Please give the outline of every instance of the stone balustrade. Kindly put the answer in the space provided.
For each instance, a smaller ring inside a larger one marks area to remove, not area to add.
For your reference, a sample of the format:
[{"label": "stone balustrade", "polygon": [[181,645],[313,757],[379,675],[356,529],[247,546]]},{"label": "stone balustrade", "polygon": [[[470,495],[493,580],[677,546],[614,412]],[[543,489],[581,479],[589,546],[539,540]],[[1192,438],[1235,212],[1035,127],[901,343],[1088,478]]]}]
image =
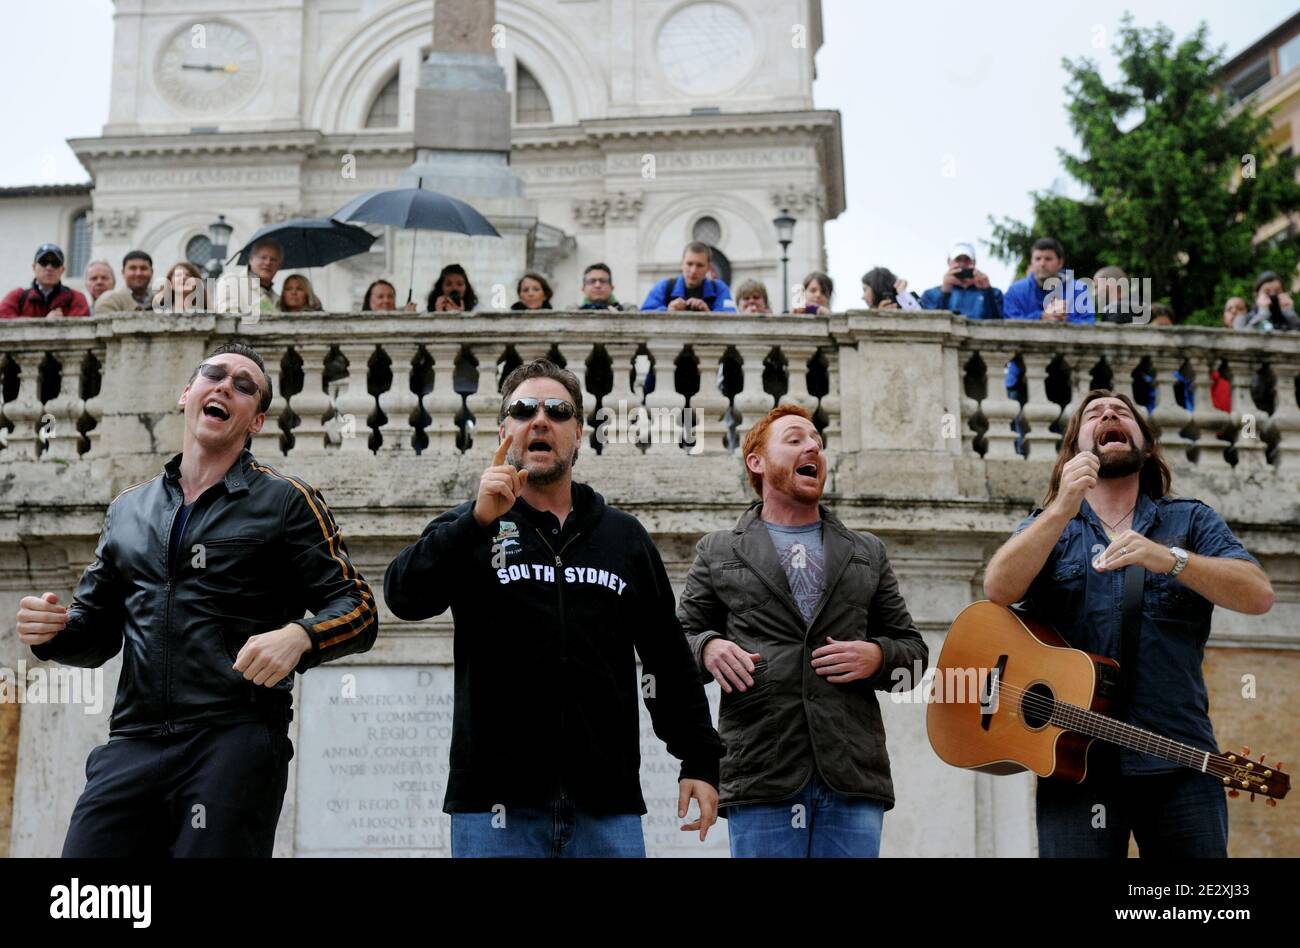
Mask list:
[{"label": "stone balustrade", "polygon": [[[832,461],[826,500],[849,526],[881,535],[914,618],[936,655],[952,617],[981,593],[984,564],[1022,516],[1042,497],[1069,412],[1088,389],[1108,386],[1133,395],[1159,430],[1177,493],[1202,499],[1220,511],[1273,578],[1279,601],[1267,617],[1248,617],[1216,609],[1207,672],[1220,739],[1292,753],[1288,709],[1300,671],[1300,337],[1197,328],[969,321],[946,313],[896,314],[853,312],[823,317],[554,312],[544,314],[227,316],[146,314],[109,318],[0,321],[0,610],[12,617],[19,596],[52,588],[65,601],[92,554],[106,505],[119,490],[157,474],[164,459],[180,450],[184,421],[176,399],[206,353],[235,337],[261,351],[273,382],[273,402],[252,448],[259,458],[318,485],[330,502],[358,566],[380,594],[386,563],[440,511],[471,497],[496,441],[500,380],[513,366],[542,355],[566,366],[582,381],[587,432],[575,475],[642,520],[662,552],[671,578],[680,585],[702,532],[730,527],[752,497],[737,453],[743,434],[774,404],[791,401],[811,408]],[[887,853],[988,855],[1032,853],[1031,781],[965,773],[942,765],[926,747],[921,706],[883,702],[900,804],[887,821]],[[25,705],[21,745],[0,717],[0,743],[18,746],[11,852],[57,854],[88,749],[106,730],[106,720]],[[392,672],[428,667],[442,683],[451,658],[448,619],[401,623],[385,611],[375,649],[344,664]],[[277,846],[282,854],[314,851],[327,832],[318,787],[298,787],[295,769]],[[1234,848],[1283,834],[1286,852],[1300,855],[1300,820],[1283,815],[1278,831],[1259,821],[1234,829]],[[306,728],[319,715],[330,672],[313,672],[297,688]],[[32,658],[17,642],[10,622],[0,641],[0,667]],[[1246,675],[1257,681],[1259,701],[1239,696]],[[294,735],[310,751],[324,738],[308,729]]]}]

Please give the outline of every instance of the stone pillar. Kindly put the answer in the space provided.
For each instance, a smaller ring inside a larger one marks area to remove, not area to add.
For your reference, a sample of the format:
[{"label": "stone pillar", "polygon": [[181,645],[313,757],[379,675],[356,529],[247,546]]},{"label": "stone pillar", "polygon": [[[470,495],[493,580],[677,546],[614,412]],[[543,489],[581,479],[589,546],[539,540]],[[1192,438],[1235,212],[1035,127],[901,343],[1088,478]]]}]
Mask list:
[{"label": "stone pillar", "polygon": [[400,273],[409,268],[414,244],[416,296],[426,294],[443,265],[455,262],[464,264],[480,300],[480,308],[489,308],[494,284],[503,284],[512,293],[515,279],[529,266],[537,219],[536,203],[525,198],[523,183],[509,167],[511,116],[511,100],[504,73],[493,54],[493,28],[496,23],[495,0],[436,0],[434,11],[433,49],[421,67],[414,108],[414,141],[417,159],[399,181],[401,187],[428,187],[468,202],[493,223],[502,238],[474,237],[424,231],[398,231],[394,237],[394,259]]}]

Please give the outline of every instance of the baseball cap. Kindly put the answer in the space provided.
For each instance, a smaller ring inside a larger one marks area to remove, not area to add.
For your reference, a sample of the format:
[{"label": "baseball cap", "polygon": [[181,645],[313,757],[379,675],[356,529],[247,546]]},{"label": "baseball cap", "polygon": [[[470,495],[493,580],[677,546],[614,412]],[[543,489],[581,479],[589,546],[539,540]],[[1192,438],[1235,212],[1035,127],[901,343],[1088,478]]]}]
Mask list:
[{"label": "baseball cap", "polygon": [[975,249],[972,243],[966,242],[956,242],[952,246],[947,259],[951,260],[963,255],[967,256],[973,261],[977,260]]},{"label": "baseball cap", "polygon": [[46,243],[39,246],[36,251],[34,258],[34,262],[39,262],[42,258],[48,255],[54,255],[58,260],[60,266],[64,265],[66,261],[65,255],[62,249],[57,245],[50,243]]}]

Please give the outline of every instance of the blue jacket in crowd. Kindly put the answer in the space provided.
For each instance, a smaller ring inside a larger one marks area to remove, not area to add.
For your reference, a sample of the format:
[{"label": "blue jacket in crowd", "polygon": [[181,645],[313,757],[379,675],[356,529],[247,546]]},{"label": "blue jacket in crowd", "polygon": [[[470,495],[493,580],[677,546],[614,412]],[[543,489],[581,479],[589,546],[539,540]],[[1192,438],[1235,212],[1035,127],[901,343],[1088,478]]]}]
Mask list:
[{"label": "blue jacket in crowd", "polygon": [[[1032,274],[1013,284],[1006,292],[1003,309],[1004,316],[1008,319],[1035,320],[1041,318],[1044,302],[1048,295]],[[1073,287],[1074,303],[1067,315],[1067,321],[1073,323],[1095,323],[1096,319],[1092,301],[1084,283],[1074,282]],[[1072,279],[1072,271],[1063,270],[1059,275],[1063,282]],[[1058,297],[1065,291],[1058,290]]]},{"label": "blue jacket in crowd", "polygon": [[[665,311],[670,301],[676,298],[684,298],[686,294],[684,279],[680,274],[676,279],[667,278],[656,283],[651,289],[641,307],[641,311]],[[703,301],[715,312],[737,312],[730,290],[725,282],[705,277],[701,289]]]},{"label": "blue jacket in crowd", "polygon": [[973,286],[965,288],[958,286],[947,293],[943,293],[941,285],[924,291],[920,301],[923,310],[948,310],[972,319],[1000,319],[1003,315],[1003,292],[996,288],[979,289]]}]

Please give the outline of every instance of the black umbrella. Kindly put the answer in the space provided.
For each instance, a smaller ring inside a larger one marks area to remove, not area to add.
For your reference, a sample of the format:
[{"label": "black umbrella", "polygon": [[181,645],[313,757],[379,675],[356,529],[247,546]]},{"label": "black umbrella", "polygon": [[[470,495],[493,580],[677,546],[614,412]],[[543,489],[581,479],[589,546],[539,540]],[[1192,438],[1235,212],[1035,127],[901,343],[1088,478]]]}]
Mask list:
[{"label": "black umbrella", "polygon": [[[417,187],[375,191],[364,194],[347,203],[331,215],[332,220],[344,222],[362,222],[388,225],[404,229],[423,229],[465,234],[469,236],[502,236],[481,213],[465,202],[441,193]],[[411,259],[411,283],[414,275],[415,243],[413,239]],[[408,304],[412,295],[412,288],[408,288]]]},{"label": "black umbrella", "polygon": [[366,251],[378,238],[363,228],[329,219],[294,219],[264,227],[257,231],[246,245],[237,254],[239,264],[247,266],[253,245],[267,237],[274,239],[282,248],[284,256],[281,266],[286,269],[308,268],[325,265]]}]

